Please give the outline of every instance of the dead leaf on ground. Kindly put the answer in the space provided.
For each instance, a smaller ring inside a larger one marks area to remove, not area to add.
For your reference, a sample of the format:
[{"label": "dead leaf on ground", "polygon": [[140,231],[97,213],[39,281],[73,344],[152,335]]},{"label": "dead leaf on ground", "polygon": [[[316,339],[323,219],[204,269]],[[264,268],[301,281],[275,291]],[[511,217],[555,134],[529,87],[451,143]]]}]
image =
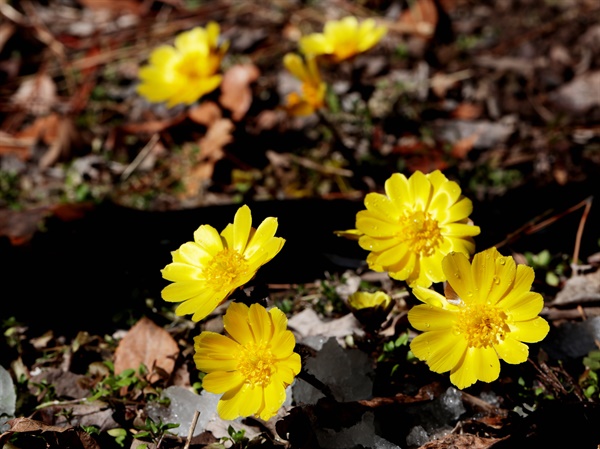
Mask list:
[{"label": "dead leaf on ground", "polygon": [[219,101],[222,106],[230,110],[234,121],[238,121],[242,119],[250,107],[253,98],[251,84],[257,80],[260,74],[258,67],[253,64],[239,64],[235,65],[225,72],[221,86],[221,95]]},{"label": "dead leaf on ground", "polygon": [[24,80],[11,98],[11,103],[34,115],[40,116],[48,114],[56,103],[57,99],[57,90],[56,85],[50,76],[40,73],[34,77]]},{"label": "dead leaf on ground", "polygon": [[83,6],[95,10],[107,10],[112,12],[121,14],[126,13],[141,15],[147,11],[149,3],[139,0],[77,0]]},{"label": "dead leaf on ground", "polygon": [[114,355],[114,368],[116,375],[127,369],[133,369],[137,371],[141,364],[144,364],[151,372],[149,379],[150,383],[156,381],[160,377],[157,373],[152,372],[155,367],[158,367],[169,375],[173,372],[176,357],[179,353],[179,348],[176,342],[167,331],[158,326],[149,319],[144,317],[136,323],[119,343]]},{"label": "dead leaf on ground", "polygon": [[432,37],[438,22],[439,16],[434,0],[419,0],[411,4],[413,5],[401,14],[398,21],[401,25],[405,26],[407,31],[420,37],[428,39]]},{"label": "dead leaf on ground", "polygon": [[600,71],[593,71],[577,76],[570,82],[563,85],[549,95],[550,101],[560,108],[572,113],[579,114],[584,114],[594,107],[600,106]]},{"label": "dead leaf on ground", "polygon": [[196,123],[209,127],[213,125],[216,121],[222,118],[221,110],[217,104],[210,101],[206,101],[192,107],[188,111],[188,117]]},{"label": "dead leaf on ground", "polygon": [[449,448],[460,449],[484,449],[492,447],[492,446],[505,438],[485,438],[470,434],[450,434],[422,445],[419,449],[445,449]]}]

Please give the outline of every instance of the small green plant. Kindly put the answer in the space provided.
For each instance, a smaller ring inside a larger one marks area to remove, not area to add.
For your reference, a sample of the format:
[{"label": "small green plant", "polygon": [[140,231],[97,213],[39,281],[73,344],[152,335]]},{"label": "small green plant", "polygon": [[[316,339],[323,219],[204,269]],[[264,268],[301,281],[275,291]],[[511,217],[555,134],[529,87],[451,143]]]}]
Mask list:
[{"label": "small green plant", "polygon": [[600,350],[591,350],[588,354],[582,361],[586,369],[579,379],[579,384],[583,390],[584,395],[589,399],[600,399],[600,386],[598,382],[598,372],[600,369]]},{"label": "small green plant", "polygon": [[147,417],[144,425],[135,427],[140,431],[134,434],[134,438],[140,440],[154,443],[158,447],[160,447],[162,440],[168,435],[174,435],[168,430],[179,427],[179,424],[171,423],[164,423],[159,419],[158,423],[154,422],[151,418]]},{"label": "small green plant", "polygon": [[137,371],[133,369],[128,369],[117,375],[114,374],[114,366],[109,360],[103,363],[110,369],[110,375],[105,378],[96,385],[92,391],[92,396],[87,400],[92,401],[102,398],[113,397],[120,398],[123,396],[121,390],[124,386],[128,391],[137,390],[142,391],[148,384],[144,377],[148,374],[148,370],[142,363]]},{"label": "small green plant", "polygon": [[568,261],[566,257],[560,256],[554,258],[548,250],[543,250],[536,254],[529,252],[525,252],[524,255],[527,261],[528,265],[532,267],[536,273],[544,273],[546,283],[553,287],[557,287],[569,266]]},{"label": "small green plant", "polygon": [[[379,362],[386,362],[405,359],[405,360],[410,361],[415,359],[409,348],[409,335],[407,331],[398,336],[395,340],[390,340],[383,343],[382,351],[377,360]],[[396,362],[392,367],[390,374],[392,377],[399,368],[401,366]]]}]

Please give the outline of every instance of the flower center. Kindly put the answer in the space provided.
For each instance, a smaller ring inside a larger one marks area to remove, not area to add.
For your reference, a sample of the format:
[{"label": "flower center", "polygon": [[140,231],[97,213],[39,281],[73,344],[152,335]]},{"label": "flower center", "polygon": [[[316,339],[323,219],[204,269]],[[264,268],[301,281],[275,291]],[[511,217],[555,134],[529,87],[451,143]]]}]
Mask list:
[{"label": "flower center", "polygon": [[190,52],[184,54],[179,62],[175,66],[175,71],[187,78],[194,80],[198,80],[205,77],[205,73],[203,73],[202,67],[199,63],[199,61],[207,59],[201,55],[200,52]]},{"label": "flower center", "polygon": [[238,370],[244,377],[246,382],[252,386],[267,386],[269,383],[274,370],[273,369],[275,358],[272,353],[270,347],[265,343],[251,343],[247,344],[243,347],[239,356]]},{"label": "flower center", "polygon": [[475,304],[466,306],[459,312],[459,316],[456,322],[454,330],[460,334],[464,335],[467,340],[469,347],[490,347],[503,341],[506,333],[511,332],[506,322],[507,316],[504,312],[490,305]]},{"label": "flower center", "polygon": [[226,248],[217,253],[208,265],[204,271],[205,278],[210,285],[215,288],[222,288],[233,284],[237,284],[238,279],[248,272],[248,264],[245,258],[238,252],[232,249]]},{"label": "flower center", "polygon": [[442,237],[437,220],[431,218],[430,214],[420,211],[406,214],[405,216],[400,218],[400,224],[401,230],[399,233],[400,237],[408,244],[412,252],[419,254],[423,257],[427,257],[433,255],[436,249],[442,243]]}]

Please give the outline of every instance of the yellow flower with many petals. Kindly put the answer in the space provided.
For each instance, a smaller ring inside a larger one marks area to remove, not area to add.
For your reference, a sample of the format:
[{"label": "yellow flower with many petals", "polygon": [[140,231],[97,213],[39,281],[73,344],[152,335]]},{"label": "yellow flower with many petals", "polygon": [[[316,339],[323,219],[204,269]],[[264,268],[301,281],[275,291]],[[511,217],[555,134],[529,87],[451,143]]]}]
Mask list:
[{"label": "yellow flower with many petals", "polygon": [[510,364],[518,364],[527,360],[529,350],[526,344],[540,342],[549,332],[549,324],[538,315],[544,304],[541,294],[530,291],[534,278],[534,269],[524,265],[517,265],[512,257],[504,257],[494,247],[474,255],[472,266],[465,255],[460,253],[451,253],[445,257],[442,264],[450,287],[446,287],[446,297],[432,290],[416,286],[412,293],[425,304],[415,306],[409,311],[408,318],[412,326],[423,332],[412,340],[410,347],[416,357],[426,362],[432,371],[439,373],[450,371],[450,381],[459,388],[466,388],[477,381],[492,382],[499,377],[501,359]]},{"label": "yellow flower with many petals", "polygon": [[232,303],[223,317],[224,327],[229,336],[205,331],[195,338],[195,350],[194,361],[199,370],[207,373],[202,382],[202,386],[206,391],[217,394],[223,394],[217,406],[218,413],[222,419],[229,420],[254,415],[266,420],[277,414],[286,397],[286,387],[291,384],[301,368],[301,357],[294,352],[295,338],[291,331],[287,330],[287,318],[281,310],[274,308],[268,311],[260,304],[253,304],[249,307],[240,303]]},{"label": "yellow flower with many petals", "polygon": [[274,236],[278,225],[276,217],[268,217],[256,229],[251,226],[252,221],[250,209],[245,204],[236,211],[233,224],[229,223],[220,234],[211,225],[202,225],[194,232],[194,242],[188,242],[172,253],[172,262],[161,271],[163,278],[173,282],[162,290],[162,299],[171,302],[183,302],[175,309],[178,316],[193,314],[192,321],[198,321],[206,317],[236,289],[250,281],[261,266],[271,260],[281,249],[286,240]]},{"label": "yellow flower with many petals", "polygon": [[167,102],[167,107],[172,107],[178,104],[190,105],[204,95],[213,91],[221,84],[222,76],[218,72],[223,57],[228,47],[228,43],[219,44],[219,25],[214,22],[210,22],[205,29],[201,27],[197,27],[179,34],[175,39],[174,46],[164,45],[157,48],[150,55],[149,64],[140,68],[139,75],[141,82],[137,88],[137,92],[151,102]]},{"label": "yellow flower with many petals", "polygon": [[470,256],[476,248],[472,237],[480,234],[480,227],[469,224],[468,217],[472,211],[472,201],[461,195],[461,189],[457,183],[449,180],[438,170],[428,174],[417,171],[407,179],[403,174],[395,173],[385,183],[385,195],[373,192],[366,195],[364,202],[367,210],[357,212],[356,225],[359,235],[359,245],[364,249],[371,251],[367,258],[367,263],[371,269],[381,272],[386,271],[394,279],[407,281],[410,286],[418,285],[428,287],[434,282],[440,282],[446,279],[441,267],[441,261],[445,255],[452,251],[463,253]]},{"label": "yellow flower with many petals", "polygon": [[287,100],[286,109],[291,115],[302,116],[309,115],[313,113],[324,106],[324,102],[326,91],[326,84],[322,81],[315,58],[310,57],[306,59],[306,64],[299,55],[289,53],[284,56],[284,65],[290,73],[301,81],[301,94],[294,92],[288,95]]},{"label": "yellow flower with many petals", "polygon": [[314,33],[300,38],[299,45],[302,52],[306,55],[328,55],[336,62],[343,61],[368,50],[378,43],[388,30],[385,26],[378,26],[374,19],[367,19],[359,23],[356,17],[349,16],[337,21],[327,21],[324,27],[323,33]]}]

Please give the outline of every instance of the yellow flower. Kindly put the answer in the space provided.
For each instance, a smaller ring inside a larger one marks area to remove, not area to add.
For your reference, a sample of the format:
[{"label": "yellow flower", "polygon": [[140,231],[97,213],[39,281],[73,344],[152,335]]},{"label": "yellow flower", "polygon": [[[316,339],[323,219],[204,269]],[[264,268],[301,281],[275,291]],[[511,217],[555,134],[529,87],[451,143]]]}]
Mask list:
[{"label": "yellow flower", "polygon": [[469,224],[468,217],[472,211],[472,201],[462,196],[460,187],[456,182],[450,181],[438,170],[428,174],[417,171],[407,179],[403,174],[395,173],[385,183],[385,195],[378,193],[367,193],[364,202],[367,210],[359,211],[356,218],[356,228],[362,234],[359,238],[359,244],[363,249],[371,251],[367,258],[367,263],[371,269],[381,272],[386,271],[394,279],[407,281],[410,286],[418,285],[428,287],[433,282],[440,282],[446,279],[441,267],[441,261],[446,254],[453,251],[471,255],[475,248],[473,237],[480,233],[480,227]]},{"label": "yellow flower", "polygon": [[365,19],[360,25],[355,17],[349,16],[337,21],[329,21],[325,24],[323,33],[314,33],[300,38],[299,45],[302,52],[307,55],[330,55],[334,62],[339,62],[350,58],[371,48],[378,43],[388,30],[383,26],[377,26],[374,19]]},{"label": "yellow flower", "polygon": [[465,254],[451,253],[444,258],[442,265],[450,287],[446,288],[446,297],[434,291],[421,287],[414,287],[413,294],[425,304],[415,306],[409,311],[408,318],[412,326],[423,332],[412,340],[410,347],[416,357],[426,362],[432,371],[439,373],[450,371],[450,381],[459,388],[466,388],[477,381],[492,382],[499,377],[500,367],[499,358],[510,364],[518,364],[527,360],[529,347],[522,342],[533,343],[541,341],[549,331],[549,324],[538,315],[544,305],[541,294],[530,291],[534,276],[533,268],[523,265],[517,265],[512,257],[504,257],[494,247],[475,255],[471,266]]},{"label": "yellow flower", "polygon": [[161,271],[163,278],[173,282],[162,290],[162,299],[171,302],[182,302],[175,311],[178,316],[193,314],[192,321],[198,321],[206,317],[236,289],[252,279],[260,267],[272,259],[281,249],[286,240],[274,236],[278,226],[276,217],[267,217],[257,229],[253,228],[250,209],[245,204],[236,211],[233,224],[229,223],[220,234],[211,225],[202,225],[194,232],[194,242],[188,242],[172,253],[172,262]]},{"label": "yellow flower", "polygon": [[357,310],[368,308],[374,308],[378,307],[380,308],[387,309],[391,303],[391,297],[384,292],[380,291],[374,293],[358,291],[349,296],[348,300],[348,304],[352,309]]},{"label": "yellow flower", "polygon": [[220,29],[218,23],[210,22],[205,29],[200,26],[181,33],[175,38],[174,46],[164,45],[157,48],[150,55],[149,64],[140,68],[139,75],[141,82],[136,91],[150,102],[161,102],[166,101],[169,108],[182,103],[188,105],[192,104],[204,95],[213,91],[221,84],[222,76],[217,73],[220,67],[221,61],[228,47],[227,41],[219,46],[218,42]]},{"label": "yellow flower", "polygon": [[357,291],[348,297],[348,305],[352,313],[360,323],[361,323],[367,328],[373,330],[378,329],[387,317],[393,305],[391,297],[383,291],[378,291],[373,293],[369,292],[363,292]]},{"label": "yellow flower", "polygon": [[306,65],[303,61],[301,57],[295,54],[289,53],[284,56],[284,65],[288,71],[301,81],[301,94],[294,92],[288,95],[287,100],[286,108],[290,114],[298,116],[310,115],[324,106],[324,102],[326,90],[326,85],[321,79],[315,58],[310,57],[306,59]]},{"label": "yellow flower", "polygon": [[249,307],[240,303],[232,303],[223,317],[225,329],[229,336],[205,331],[195,338],[195,350],[194,361],[199,370],[207,373],[202,382],[203,388],[210,393],[223,394],[218,404],[217,410],[221,418],[227,420],[254,415],[266,420],[277,414],[286,397],[285,388],[291,384],[301,368],[301,357],[294,352],[295,338],[291,331],[287,330],[287,318],[281,310],[274,308],[268,311],[260,304],[253,304]]}]

